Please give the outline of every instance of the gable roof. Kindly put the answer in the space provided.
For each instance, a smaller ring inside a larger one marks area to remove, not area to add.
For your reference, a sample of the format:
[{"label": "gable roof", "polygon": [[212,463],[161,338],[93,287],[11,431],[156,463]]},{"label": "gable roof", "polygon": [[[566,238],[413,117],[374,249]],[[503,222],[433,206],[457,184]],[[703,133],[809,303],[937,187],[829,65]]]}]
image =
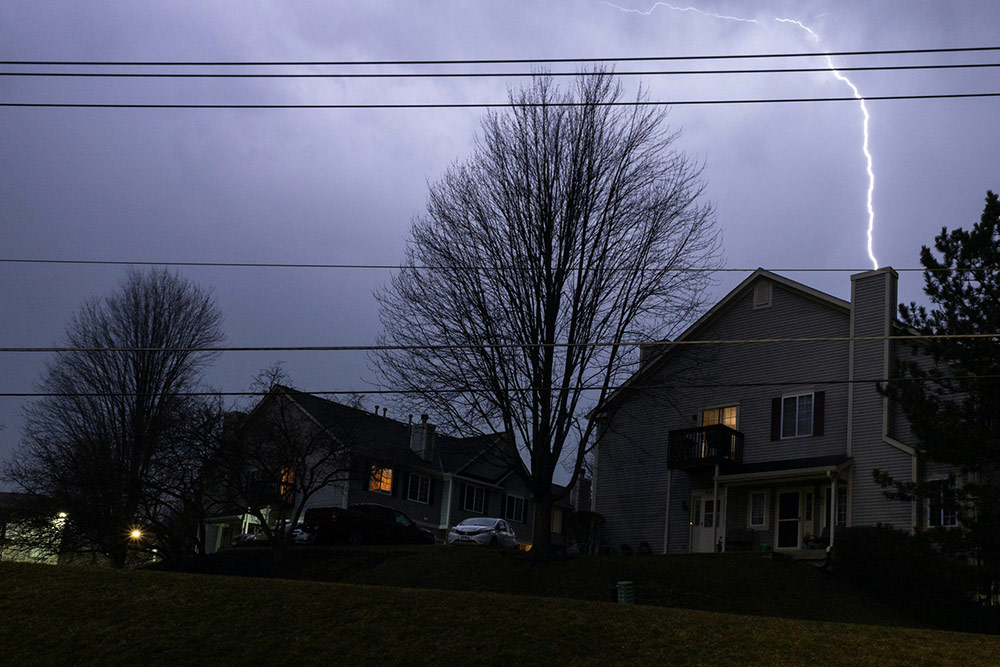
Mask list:
[{"label": "gable roof", "polygon": [[503,434],[494,433],[464,438],[435,433],[435,457],[433,461],[425,460],[410,448],[411,424],[406,423],[283,386],[277,385],[272,391],[289,397],[332,437],[354,452],[380,460],[441,473],[459,474],[477,460],[482,461],[504,441]]},{"label": "gable roof", "polygon": [[672,347],[669,343],[690,340],[698,340],[698,334],[729,310],[735,303],[755,282],[766,279],[778,284],[811,300],[848,315],[851,311],[851,303],[762,268],[758,268],[680,334],[672,341],[662,341],[663,350],[647,363],[642,365],[620,386],[606,398],[604,402],[593,409],[588,416],[592,418],[618,401],[633,390],[633,386],[664,365]]}]

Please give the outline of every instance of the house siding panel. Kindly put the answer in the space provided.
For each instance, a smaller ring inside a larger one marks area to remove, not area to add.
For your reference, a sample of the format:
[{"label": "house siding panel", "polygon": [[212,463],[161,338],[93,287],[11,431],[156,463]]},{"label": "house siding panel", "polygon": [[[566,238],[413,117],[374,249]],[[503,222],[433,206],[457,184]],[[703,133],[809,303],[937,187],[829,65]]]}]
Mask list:
[{"label": "house siding panel", "polygon": [[607,543],[615,548],[624,543],[636,550],[640,542],[645,541],[656,551],[662,550],[666,505],[667,479],[667,431],[664,425],[670,422],[663,413],[670,408],[659,403],[652,394],[640,394],[631,402],[615,413],[611,421],[604,429],[597,462],[601,477],[594,499],[596,511],[609,519],[604,536]]},{"label": "house siding panel", "polygon": [[[854,461],[851,473],[849,525],[862,526],[882,523],[905,529],[912,527],[913,511],[911,504],[886,498],[883,489],[874,481],[873,470],[882,470],[901,480],[911,480],[913,461],[910,455],[886,442],[890,410],[887,399],[878,393],[877,382],[887,377],[890,366],[891,343],[886,340],[857,340],[853,343],[852,410],[851,451]],[[896,279],[890,270],[853,275],[853,295],[852,334],[854,338],[881,337],[890,335],[896,304]]]},{"label": "house siding panel", "polygon": [[[804,343],[751,343],[687,346],[671,350],[669,355],[611,415],[602,433],[597,458],[598,479],[593,508],[607,518],[605,542],[616,549],[622,543],[648,541],[655,551],[662,551],[666,506],[666,453],[668,431],[697,426],[702,408],[738,405],[739,411],[737,429],[744,434],[744,463],[843,454],[846,448],[847,388],[842,381],[847,372],[848,345],[843,342],[812,342]],[[775,283],[772,288],[772,307],[753,310],[752,285],[737,296],[732,307],[698,333],[702,340],[841,337],[848,336],[849,315]],[[824,435],[771,441],[771,406],[773,398],[792,393],[825,392]],[[689,551],[689,530],[677,529],[690,524],[689,502],[694,488],[712,488],[711,474],[699,473],[700,479],[678,469],[671,484],[669,553]],[[753,386],[761,377],[769,379],[765,386]]]}]

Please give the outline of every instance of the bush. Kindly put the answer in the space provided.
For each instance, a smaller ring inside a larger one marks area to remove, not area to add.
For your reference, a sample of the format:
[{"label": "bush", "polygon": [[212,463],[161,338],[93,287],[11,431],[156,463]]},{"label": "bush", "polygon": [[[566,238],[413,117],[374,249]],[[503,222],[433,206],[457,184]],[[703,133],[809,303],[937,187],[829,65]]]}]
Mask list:
[{"label": "bush", "polygon": [[900,607],[922,621],[947,629],[983,632],[997,632],[1000,627],[996,613],[973,602],[971,593],[974,589],[974,572],[964,558],[946,557],[940,549],[940,544],[924,534],[913,535],[886,526],[845,528],[837,531],[833,553],[833,570],[835,575],[889,603]]}]

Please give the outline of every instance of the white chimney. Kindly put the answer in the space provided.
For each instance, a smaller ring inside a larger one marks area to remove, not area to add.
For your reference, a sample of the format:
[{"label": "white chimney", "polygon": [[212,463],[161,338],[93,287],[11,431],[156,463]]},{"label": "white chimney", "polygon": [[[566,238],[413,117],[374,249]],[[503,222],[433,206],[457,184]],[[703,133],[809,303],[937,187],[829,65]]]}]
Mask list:
[{"label": "white chimney", "polygon": [[435,451],[435,425],[428,422],[429,416],[426,414],[422,414],[420,424],[412,424],[410,438],[410,448],[423,459],[429,461],[433,459]]}]

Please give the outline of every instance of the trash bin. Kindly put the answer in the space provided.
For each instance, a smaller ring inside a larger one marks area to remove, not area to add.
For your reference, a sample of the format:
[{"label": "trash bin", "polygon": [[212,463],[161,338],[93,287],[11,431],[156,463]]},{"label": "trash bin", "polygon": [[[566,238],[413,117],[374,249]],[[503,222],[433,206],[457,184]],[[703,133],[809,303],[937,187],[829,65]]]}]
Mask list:
[{"label": "trash bin", "polygon": [[620,604],[633,604],[635,595],[634,592],[634,582],[630,581],[619,581],[617,584],[617,602]]}]

